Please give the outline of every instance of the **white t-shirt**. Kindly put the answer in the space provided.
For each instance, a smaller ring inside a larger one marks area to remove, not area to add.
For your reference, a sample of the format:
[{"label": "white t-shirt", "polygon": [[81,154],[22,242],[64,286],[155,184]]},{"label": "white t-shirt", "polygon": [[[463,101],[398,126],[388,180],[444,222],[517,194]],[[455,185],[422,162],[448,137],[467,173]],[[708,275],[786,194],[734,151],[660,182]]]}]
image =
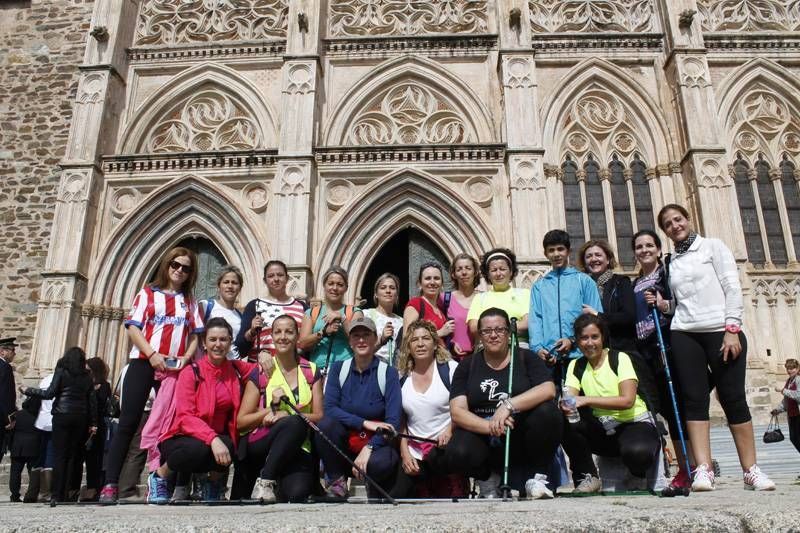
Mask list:
[{"label": "white t-shirt", "polygon": [[[205,324],[211,319],[217,317],[225,319],[232,328],[233,332],[232,341],[236,338],[241,327],[242,315],[237,309],[228,309],[218,301],[215,301],[208,316],[205,316]],[[232,342],[230,351],[227,356],[228,360],[238,359],[239,355],[237,347]],[[199,303],[202,314],[205,314],[209,301],[201,300]],[[200,357],[205,354],[204,346],[201,341],[197,354]]]},{"label": "white t-shirt", "polygon": [[[34,424],[35,427],[40,430],[50,432],[52,431],[52,417],[51,410],[54,399],[49,400],[42,400],[39,412]],[[49,374],[40,381],[38,388],[43,389],[47,389],[50,385],[55,374]]]},{"label": "white t-shirt", "polygon": [[[449,404],[450,393],[441,379],[438,369],[434,368],[433,379],[427,391],[420,393],[414,388],[411,376],[406,379],[401,390],[403,410],[406,417],[408,431],[411,435],[428,438],[434,438],[444,430],[451,421]],[[453,361],[448,361],[451,384],[457,363]],[[422,459],[422,455],[413,445],[408,448],[415,459]]]},{"label": "white t-shirt", "polygon": [[378,336],[380,337],[386,324],[391,322],[393,324],[394,332],[392,341],[385,344],[377,351],[375,355],[385,362],[389,363],[389,348],[391,344],[393,350],[396,352],[398,348],[396,345],[397,336],[401,327],[403,326],[403,319],[398,315],[387,316],[380,312],[375,308],[363,310],[364,316],[374,321],[377,329]]}]

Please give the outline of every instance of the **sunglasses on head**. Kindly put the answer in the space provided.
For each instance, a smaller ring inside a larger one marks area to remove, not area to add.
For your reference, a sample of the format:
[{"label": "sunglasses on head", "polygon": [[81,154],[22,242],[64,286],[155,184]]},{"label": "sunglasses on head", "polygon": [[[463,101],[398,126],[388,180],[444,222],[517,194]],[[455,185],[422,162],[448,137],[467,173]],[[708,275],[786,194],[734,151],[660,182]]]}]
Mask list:
[{"label": "sunglasses on head", "polygon": [[190,265],[186,265],[174,260],[170,262],[168,266],[174,270],[180,270],[184,273],[191,274],[194,268]]}]

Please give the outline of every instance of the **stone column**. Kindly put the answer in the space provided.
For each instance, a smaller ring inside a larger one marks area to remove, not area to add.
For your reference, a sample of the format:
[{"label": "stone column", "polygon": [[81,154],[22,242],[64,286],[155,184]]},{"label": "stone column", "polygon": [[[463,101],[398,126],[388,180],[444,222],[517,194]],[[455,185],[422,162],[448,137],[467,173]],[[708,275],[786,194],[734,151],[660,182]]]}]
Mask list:
[{"label": "stone column", "polygon": [[[131,0],[98,0],[94,7],[91,30],[81,71],[65,155],[60,165],[62,169],[51,237],[43,279],[31,359],[31,370],[34,374],[51,369],[66,347],[77,344],[81,338],[81,307],[86,293],[88,268],[99,196],[102,189],[103,176],[98,164],[100,156],[115,143],[117,121],[109,119],[117,114],[124,97],[124,82],[119,73],[126,70],[125,48],[130,41],[130,33],[133,29],[138,2]],[[104,123],[109,130],[102,130]]]}]

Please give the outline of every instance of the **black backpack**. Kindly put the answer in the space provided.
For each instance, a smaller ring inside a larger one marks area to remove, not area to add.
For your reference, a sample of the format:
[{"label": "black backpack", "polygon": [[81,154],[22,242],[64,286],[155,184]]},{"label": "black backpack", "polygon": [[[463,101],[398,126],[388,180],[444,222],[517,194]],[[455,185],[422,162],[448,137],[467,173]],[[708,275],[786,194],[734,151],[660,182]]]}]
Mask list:
[{"label": "black backpack", "polygon": [[[650,412],[654,414],[660,412],[660,406],[658,390],[653,374],[649,366],[637,352],[627,353],[638,379],[637,394],[644,402]],[[588,359],[582,357],[576,361],[573,370],[573,374],[580,382],[586,370],[588,363]],[[616,350],[610,349],[608,355],[608,361],[614,374],[618,376],[619,358],[620,351]]]},{"label": "black backpack", "polygon": [[[451,386],[450,377],[449,363],[447,362],[442,363],[436,362],[437,370],[442,381],[446,389],[449,391]],[[409,373],[400,378],[400,384],[401,390],[409,375]]]}]

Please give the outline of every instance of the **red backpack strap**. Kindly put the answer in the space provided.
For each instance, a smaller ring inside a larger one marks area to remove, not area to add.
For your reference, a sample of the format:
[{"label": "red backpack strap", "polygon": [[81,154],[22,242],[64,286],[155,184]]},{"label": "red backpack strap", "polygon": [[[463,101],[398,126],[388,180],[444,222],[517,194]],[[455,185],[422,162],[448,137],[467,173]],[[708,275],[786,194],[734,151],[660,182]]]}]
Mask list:
[{"label": "red backpack strap", "polygon": [[298,366],[303,374],[308,384],[313,387],[314,379],[314,374],[310,363],[306,360],[301,358]]}]

